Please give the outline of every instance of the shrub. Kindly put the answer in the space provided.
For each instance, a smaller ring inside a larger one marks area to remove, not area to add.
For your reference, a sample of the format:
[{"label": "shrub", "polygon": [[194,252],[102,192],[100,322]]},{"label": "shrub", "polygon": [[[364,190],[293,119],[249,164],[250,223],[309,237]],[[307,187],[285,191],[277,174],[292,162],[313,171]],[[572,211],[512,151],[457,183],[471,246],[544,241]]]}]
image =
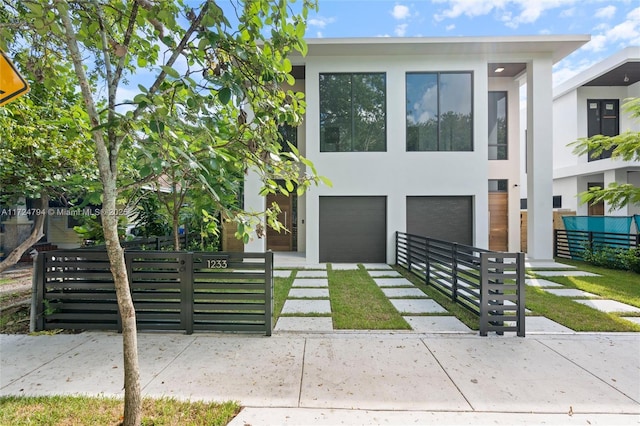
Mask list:
[{"label": "shrub", "polygon": [[640,274],[640,248],[623,249],[621,248],[614,248],[607,246],[594,246],[590,243],[586,243],[582,257],[585,261],[594,265],[612,269],[629,270]]}]

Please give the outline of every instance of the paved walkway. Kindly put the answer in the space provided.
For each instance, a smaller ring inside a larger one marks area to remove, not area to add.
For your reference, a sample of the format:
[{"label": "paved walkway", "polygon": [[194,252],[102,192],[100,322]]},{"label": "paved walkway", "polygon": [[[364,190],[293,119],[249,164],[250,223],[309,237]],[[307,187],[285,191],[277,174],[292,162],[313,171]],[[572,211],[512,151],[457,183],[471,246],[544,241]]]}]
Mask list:
[{"label": "paved walkway", "polygon": [[[230,424],[235,426],[275,424],[503,424],[639,424],[640,417],[640,333],[614,334],[544,335],[529,337],[426,334],[415,333],[277,334],[271,337],[211,334],[138,333],[142,385],[144,396],[220,401],[236,400],[245,408]],[[106,332],[85,332],[81,334],[48,336],[0,335],[0,395],[42,395],[77,394],[122,396],[123,371],[120,335]]]}]

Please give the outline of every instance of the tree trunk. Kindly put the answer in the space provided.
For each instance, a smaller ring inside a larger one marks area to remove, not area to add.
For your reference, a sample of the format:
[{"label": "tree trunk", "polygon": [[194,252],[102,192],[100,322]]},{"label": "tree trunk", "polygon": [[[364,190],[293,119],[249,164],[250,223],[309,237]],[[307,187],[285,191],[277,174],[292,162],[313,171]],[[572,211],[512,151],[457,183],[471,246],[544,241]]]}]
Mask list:
[{"label": "tree trunk", "polygon": [[123,248],[120,243],[117,229],[118,219],[116,207],[116,194],[115,182],[104,182],[102,221],[106,247],[110,263],[110,268],[113,275],[122,324],[124,375],[125,401],[123,426],[139,425],[141,421],[141,395],[139,365],[137,342],[136,312],[131,295]]},{"label": "tree trunk", "polygon": [[39,205],[35,209],[39,210],[39,214],[36,215],[35,221],[30,235],[20,244],[0,263],[0,272],[1,272],[16,264],[25,252],[28,249],[44,236],[43,230],[49,199],[47,195],[42,195],[39,201]]},{"label": "tree trunk", "polygon": [[140,426],[142,415],[142,404],[137,339],[136,314],[131,295],[124,255],[118,236],[118,217],[116,208],[117,192],[117,167],[118,149],[106,142],[102,128],[98,128],[101,124],[100,115],[94,102],[89,80],[86,75],[75,31],[69,13],[68,4],[59,1],[55,3],[64,27],[67,43],[91,123],[94,128],[92,133],[96,148],[96,157],[103,189],[102,221],[106,247],[115,286],[117,301],[122,322],[125,403],[123,425],[128,426]]},{"label": "tree trunk", "polygon": [[175,211],[174,210],[173,217],[173,226],[174,244],[174,248],[175,252],[180,250],[180,246],[179,225],[179,212]]}]

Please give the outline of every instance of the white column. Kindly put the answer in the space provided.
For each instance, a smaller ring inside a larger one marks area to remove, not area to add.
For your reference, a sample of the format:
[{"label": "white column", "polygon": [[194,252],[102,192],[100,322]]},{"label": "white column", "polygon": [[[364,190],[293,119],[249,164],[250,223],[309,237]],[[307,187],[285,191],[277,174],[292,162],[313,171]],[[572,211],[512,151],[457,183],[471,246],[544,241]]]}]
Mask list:
[{"label": "white column", "polygon": [[[260,190],[262,186],[259,176],[255,171],[249,170],[245,177],[244,196],[244,209],[248,212],[262,212],[265,210],[266,198],[260,195]],[[266,249],[266,235],[259,238],[254,231],[250,237],[250,241],[245,246],[245,252],[264,252]],[[266,224],[263,216],[261,220],[266,234]]]},{"label": "white column", "polygon": [[309,264],[315,264],[319,263],[319,198],[318,191],[313,191],[306,192],[306,262]]},{"label": "white column", "polygon": [[527,172],[528,246],[528,257],[537,260],[549,260],[553,258],[552,185],[553,185],[552,146],[552,63],[551,58],[537,58],[527,64]]}]

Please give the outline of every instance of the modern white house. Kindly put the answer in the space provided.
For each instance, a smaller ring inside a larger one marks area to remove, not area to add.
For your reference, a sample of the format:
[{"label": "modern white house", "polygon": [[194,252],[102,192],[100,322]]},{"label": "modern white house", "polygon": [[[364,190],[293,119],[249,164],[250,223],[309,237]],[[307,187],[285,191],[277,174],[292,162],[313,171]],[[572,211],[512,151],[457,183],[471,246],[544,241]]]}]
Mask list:
[{"label": "modern white house", "polygon": [[[552,66],[590,40],[588,35],[507,37],[313,39],[308,41],[308,56],[293,58],[297,90],[305,92],[307,105],[305,121],[291,136],[303,154],[313,162],[319,173],[331,179],[333,187],[317,186],[301,197],[260,197],[258,175],[250,172],[245,179],[245,208],[259,210],[276,200],[283,211],[280,217],[292,234],[268,233],[265,239],[254,236],[244,249],[248,251],[278,250],[303,252],[307,263],[332,262],[395,262],[395,231],[418,234],[480,247],[513,252],[520,250],[520,185],[526,185],[529,199],[528,230],[528,258],[546,260],[553,258],[552,227]],[[520,150],[520,85],[527,84],[527,182],[520,182],[520,158],[526,154]]]},{"label": "modern white house", "polygon": [[633,46],[624,49],[598,63],[555,88],[553,100],[553,116],[562,118],[553,122],[553,153],[554,157],[553,176],[553,193],[561,203],[561,208],[573,211],[579,216],[596,215],[628,216],[640,213],[640,205],[630,205],[623,208],[611,211],[608,205],[601,203],[588,205],[581,203],[577,194],[586,191],[592,186],[605,187],[612,183],[640,185],[640,163],[628,161],[612,160],[608,151],[596,158],[592,158],[588,155],[576,156],[568,145],[579,138],[597,135],[613,136],[629,131],[640,132],[640,121],[629,116],[622,108],[626,98],[640,97],[640,46]]}]

